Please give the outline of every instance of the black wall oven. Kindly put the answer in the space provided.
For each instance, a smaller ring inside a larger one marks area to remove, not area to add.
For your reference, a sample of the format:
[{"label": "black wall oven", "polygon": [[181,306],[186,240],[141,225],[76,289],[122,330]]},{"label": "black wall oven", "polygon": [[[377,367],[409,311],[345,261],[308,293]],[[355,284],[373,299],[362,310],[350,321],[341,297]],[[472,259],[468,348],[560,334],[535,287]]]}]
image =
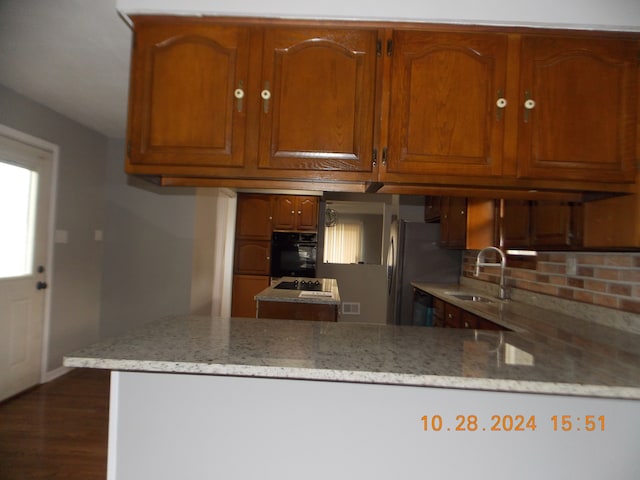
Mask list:
[{"label": "black wall oven", "polygon": [[271,263],[270,276],[275,277],[291,276],[294,277],[316,277],[317,233],[281,232],[273,232],[271,246]]}]

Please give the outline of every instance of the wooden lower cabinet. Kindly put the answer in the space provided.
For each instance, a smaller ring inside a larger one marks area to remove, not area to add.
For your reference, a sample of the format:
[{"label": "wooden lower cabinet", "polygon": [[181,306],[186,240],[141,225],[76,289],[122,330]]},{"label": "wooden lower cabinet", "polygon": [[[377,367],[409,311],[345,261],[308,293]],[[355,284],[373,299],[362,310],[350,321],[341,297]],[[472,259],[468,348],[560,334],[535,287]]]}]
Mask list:
[{"label": "wooden lower cabinet", "polygon": [[309,303],[267,301],[258,302],[257,314],[258,318],[297,320],[323,321],[336,322],[338,315],[338,305],[332,305]]},{"label": "wooden lower cabinet", "polygon": [[231,315],[234,317],[248,317],[255,318],[257,309],[254,296],[266,288],[270,285],[270,276],[246,275],[234,275],[233,280],[233,285],[232,308]]},{"label": "wooden lower cabinet", "polygon": [[432,302],[434,323],[434,327],[457,328],[462,328],[486,330],[509,330],[502,326],[484,318],[474,314],[455,305],[448,303],[437,297],[432,297]]}]

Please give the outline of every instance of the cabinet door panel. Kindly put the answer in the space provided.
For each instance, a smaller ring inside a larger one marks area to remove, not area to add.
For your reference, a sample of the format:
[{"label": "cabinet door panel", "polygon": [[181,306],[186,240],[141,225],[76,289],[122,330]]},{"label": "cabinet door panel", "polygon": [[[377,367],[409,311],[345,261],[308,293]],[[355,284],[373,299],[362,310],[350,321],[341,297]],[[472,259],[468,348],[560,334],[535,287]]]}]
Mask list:
[{"label": "cabinet door panel", "polygon": [[318,225],[318,197],[298,197],[297,220],[297,228],[300,230],[317,231]]},{"label": "cabinet door panel", "polygon": [[394,36],[394,55],[392,67],[390,131],[387,172],[429,174],[478,175],[498,175],[502,172],[503,142],[504,130],[501,110],[496,107],[496,100],[505,95],[506,73],[507,37],[499,34],[464,34],[406,31],[395,31]]},{"label": "cabinet door panel", "polygon": [[132,57],[132,84],[129,130],[130,153],[129,158],[130,164],[156,164],[190,166],[242,166],[244,159],[245,109],[238,111],[234,90],[246,81],[248,74],[248,30],[238,27],[189,24],[173,25],[162,22],[156,25],[144,24],[136,25],[136,42]]},{"label": "cabinet door panel", "polygon": [[357,30],[280,28],[265,30],[263,56],[263,86],[271,92],[267,107],[265,101],[261,112],[259,166],[268,169],[371,171],[371,157],[373,138],[377,31]]},{"label": "cabinet door panel", "polygon": [[502,243],[505,248],[527,248],[531,246],[530,229],[530,202],[526,200],[504,200],[504,205],[502,215]]},{"label": "cabinet door panel", "polygon": [[296,225],[296,200],[294,196],[282,196],[278,195],[273,197],[273,228],[276,230],[294,230]]},{"label": "cabinet door panel", "polygon": [[232,308],[231,315],[235,317],[245,317],[256,318],[256,302],[253,297],[269,286],[270,282],[270,277],[266,276],[240,275],[234,275],[233,280]]},{"label": "cabinet door panel", "polygon": [[236,217],[236,238],[270,240],[271,238],[271,197],[267,195],[263,195],[257,194],[253,195],[249,194],[240,194],[238,197]]},{"label": "cabinet door panel", "polygon": [[464,249],[466,247],[467,225],[467,199],[464,197],[442,197],[441,202],[441,229],[440,233],[441,239],[440,243],[443,247]]},{"label": "cabinet door panel", "polygon": [[531,208],[531,242],[533,247],[550,246],[566,247],[571,245],[571,225],[570,220],[571,212],[571,208],[569,204],[564,202],[540,202],[533,202]]},{"label": "cabinet door panel", "polygon": [[[522,60],[520,100],[519,173],[521,177],[582,180],[605,182],[634,180],[634,163],[636,143],[637,73],[637,42],[616,39],[594,38],[590,39],[525,36],[522,43]],[[536,102],[529,111],[522,106],[528,97]]]},{"label": "cabinet door panel", "polygon": [[270,242],[264,241],[254,241],[240,240],[236,242],[235,257],[235,266],[234,270],[236,274],[259,275],[270,275]]}]

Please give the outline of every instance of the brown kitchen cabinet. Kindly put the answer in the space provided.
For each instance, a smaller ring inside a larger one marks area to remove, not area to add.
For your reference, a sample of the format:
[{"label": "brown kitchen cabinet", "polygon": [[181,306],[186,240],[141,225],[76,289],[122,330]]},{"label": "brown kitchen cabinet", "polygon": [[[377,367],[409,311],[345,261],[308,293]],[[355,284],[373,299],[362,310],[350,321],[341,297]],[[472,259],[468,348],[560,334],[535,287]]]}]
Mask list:
[{"label": "brown kitchen cabinet", "polygon": [[467,26],[325,21],[309,21],[132,15],[135,33],[131,61],[129,119],[127,138],[126,171],[169,185],[298,188],[332,190],[430,194],[426,190],[436,188],[451,196],[468,187],[496,190],[596,191],[629,192],[636,173],[638,88],[637,60],[638,34]]},{"label": "brown kitchen cabinet", "polygon": [[638,79],[638,40],[607,37],[603,35],[583,37],[566,33],[561,35],[523,35],[520,65],[520,88],[518,100],[513,102],[519,108],[518,157],[518,176],[542,179],[569,179],[596,182],[633,182],[635,177]]},{"label": "brown kitchen cabinet", "polygon": [[475,179],[475,185],[533,185],[525,180],[554,181],[562,188],[572,182],[593,183],[632,183],[635,176],[637,110],[638,106],[637,39],[615,35],[543,31],[539,34],[520,34],[506,30],[487,32],[398,30],[393,31],[393,50],[391,64],[389,135],[386,163],[380,174],[380,181],[415,184],[433,182],[435,176],[502,177],[501,184]]},{"label": "brown kitchen cabinet", "polygon": [[248,317],[255,318],[257,310],[256,303],[253,296],[270,286],[270,276],[244,275],[235,274],[233,277],[233,294],[231,315],[234,317]]},{"label": "brown kitchen cabinet", "polygon": [[235,255],[234,272],[239,274],[256,275],[270,275],[270,256],[271,242],[267,241],[245,240],[236,240],[235,247]]},{"label": "brown kitchen cabinet", "polygon": [[135,18],[135,38],[131,59],[130,98],[127,149],[127,169],[128,173],[153,174],[187,174],[204,171],[202,167],[209,167],[242,169],[245,162],[244,146],[246,134],[246,104],[241,109],[233,93],[248,78],[250,45],[249,30],[245,27],[233,25],[213,25],[202,22]]},{"label": "brown kitchen cabinet", "polygon": [[482,329],[487,330],[509,330],[496,323],[479,316],[450,303],[444,301],[438,297],[432,296],[433,318],[435,327],[455,328]]},{"label": "brown kitchen cabinet", "polygon": [[439,222],[441,217],[441,206],[440,208],[441,200],[441,196],[425,196],[425,201],[424,220],[426,223]]},{"label": "brown kitchen cabinet", "polygon": [[338,318],[338,306],[312,303],[290,302],[266,301],[257,301],[257,314],[258,318],[294,320],[323,321],[336,322]]},{"label": "brown kitchen cabinet", "polygon": [[133,16],[135,37],[131,66],[131,91],[127,148],[127,169],[129,173],[183,177],[203,177],[263,179],[371,180],[376,84],[378,73],[377,59],[378,29],[331,26],[270,25],[199,18]]},{"label": "brown kitchen cabinet", "polygon": [[270,240],[272,231],[272,198],[270,195],[258,194],[239,194],[237,198],[236,221],[236,237],[244,239]]},{"label": "brown kitchen cabinet", "polygon": [[498,99],[505,96],[507,67],[508,36],[499,33],[395,30],[393,34],[390,93],[390,125],[386,168],[381,179],[401,180],[403,173],[411,183],[421,181],[415,175],[434,175],[489,176],[502,174],[504,123],[502,108],[495,105]]},{"label": "brown kitchen cabinet", "polygon": [[319,198],[314,196],[298,196],[276,195],[272,197],[273,199],[272,207],[273,215],[273,230],[302,231],[317,231],[318,225],[318,216]]},{"label": "brown kitchen cabinet", "polygon": [[300,172],[315,172],[314,177],[324,172],[323,179],[335,177],[332,172],[342,172],[340,178],[371,180],[372,176],[372,158],[375,109],[375,91],[377,79],[377,59],[378,31],[371,28],[307,27],[273,27],[264,29],[261,81],[262,97],[260,101],[258,167],[268,175],[270,170],[301,177]]},{"label": "brown kitchen cabinet", "polygon": [[583,205],[560,201],[534,201],[504,200],[501,222],[502,241],[505,248],[526,248],[539,249],[560,248],[564,249],[571,248],[580,249],[583,244]]},{"label": "brown kitchen cabinet", "polygon": [[530,222],[530,202],[527,200],[503,200],[503,210],[501,220],[501,225],[502,245],[506,248],[527,247],[531,246]]},{"label": "brown kitchen cabinet", "polygon": [[614,197],[591,202],[584,204],[584,248],[606,248],[610,247],[637,250],[640,246],[640,177],[636,186],[637,193],[630,195]]},{"label": "brown kitchen cabinet", "polygon": [[444,247],[464,249],[466,247],[467,235],[467,199],[463,197],[442,197],[440,205],[441,212],[440,221],[440,245]]}]

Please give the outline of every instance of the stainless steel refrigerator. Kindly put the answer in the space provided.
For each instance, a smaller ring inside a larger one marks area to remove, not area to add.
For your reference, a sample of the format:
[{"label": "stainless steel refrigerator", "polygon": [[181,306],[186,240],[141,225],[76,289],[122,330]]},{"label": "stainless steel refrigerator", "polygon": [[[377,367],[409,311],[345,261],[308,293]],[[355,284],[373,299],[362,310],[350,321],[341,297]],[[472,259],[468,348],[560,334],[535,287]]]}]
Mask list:
[{"label": "stainless steel refrigerator", "polygon": [[387,323],[406,325],[421,323],[413,320],[414,307],[413,302],[413,289],[409,282],[418,281],[430,283],[455,284],[459,282],[462,259],[462,250],[443,249],[439,247],[440,225],[436,223],[428,223],[408,222],[401,220],[394,220],[391,225],[391,235],[387,259],[388,292],[387,313]]}]

